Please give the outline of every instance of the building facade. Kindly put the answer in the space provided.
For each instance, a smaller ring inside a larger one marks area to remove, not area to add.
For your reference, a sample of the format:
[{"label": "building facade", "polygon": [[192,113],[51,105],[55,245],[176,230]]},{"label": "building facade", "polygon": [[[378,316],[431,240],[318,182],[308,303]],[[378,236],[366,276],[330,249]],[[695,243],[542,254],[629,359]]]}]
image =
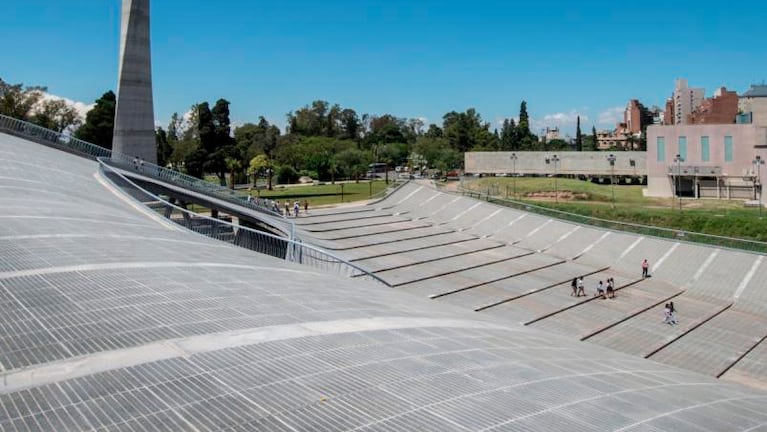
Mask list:
[{"label": "building facade", "polygon": [[755,165],[754,161],[758,155],[762,160],[767,159],[767,128],[751,124],[734,124],[677,125],[652,126],[648,128],[647,155],[648,182],[647,195],[661,197],[681,196],[699,198],[742,199],[762,199],[758,194],[760,179],[767,179],[767,173],[764,165]]},{"label": "building facade", "polygon": [[738,114],[738,109],[739,99],[737,93],[733,91],[728,91],[725,87],[721,87],[715,91],[714,97],[705,99],[688,117],[687,124],[723,124],[734,123]]},{"label": "building facade", "polygon": [[673,116],[674,124],[687,124],[689,115],[699,107],[703,101],[705,92],[703,88],[690,88],[686,79],[676,79],[675,88],[673,95]]},{"label": "building facade", "polygon": [[761,84],[763,85],[751,85],[750,89],[741,95],[738,102],[738,111],[746,116],[752,124],[763,127],[767,127],[767,85]]},{"label": "building facade", "polygon": [[699,107],[703,100],[705,92],[703,88],[689,88],[687,79],[677,79],[675,83],[675,88],[672,96],[673,112],[673,124],[686,124],[689,116],[693,111]]}]

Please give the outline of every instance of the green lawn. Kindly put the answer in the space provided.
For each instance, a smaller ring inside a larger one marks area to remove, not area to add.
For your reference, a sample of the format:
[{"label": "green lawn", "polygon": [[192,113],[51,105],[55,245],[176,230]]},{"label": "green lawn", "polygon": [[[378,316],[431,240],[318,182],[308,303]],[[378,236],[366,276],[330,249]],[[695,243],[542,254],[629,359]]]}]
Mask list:
[{"label": "green lawn", "polygon": [[[318,206],[365,200],[370,199],[371,191],[374,196],[387,188],[386,181],[374,181],[371,188],[371,182],[349,183],[343,183],[343,202],[342,199],[342,185],[339,183],[333,184],[300,186],[298,185],[286,187],[282,186],[275,186],[273,191],[261,190],[260,197],[280,200],[299,201],[308,200],[310,208]],[[256,193],[255,190],[250,192],[254,197]]]},{"label": "green lawn", "polygon": [[464,181],[465,188],[501,197],[513,197],[515,179],[518,200],[578,214],[610,220],[662,227],[686,231],[752,240],[767,241],[767,217],[758,219],[759,211],[755,208],[745,208],[742,201],[682,199],[682,212],[679,208],[679,200],[670,198],[647,198],[642,195],[642,185],[614,185],[615,208],[612,207],[612,193],[610,184],[597,184],[581,180],[557,178],[558,202],[554,199],[554,179],[546,177],[499,178],[493,177]]}]

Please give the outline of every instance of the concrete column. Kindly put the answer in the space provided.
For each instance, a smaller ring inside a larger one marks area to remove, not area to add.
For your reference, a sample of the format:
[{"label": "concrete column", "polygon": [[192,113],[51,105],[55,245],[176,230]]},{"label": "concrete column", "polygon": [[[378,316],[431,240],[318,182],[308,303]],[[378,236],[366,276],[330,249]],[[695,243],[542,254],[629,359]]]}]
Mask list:
[{"label": "concrete column", "polygon": [[149,0],[122,0],[121,40],[118,91],[114,126],[113,151],[131,157],[138,157],[147,162],[156,163],[157,157],[154,123],[150,43],[150,9]]}]

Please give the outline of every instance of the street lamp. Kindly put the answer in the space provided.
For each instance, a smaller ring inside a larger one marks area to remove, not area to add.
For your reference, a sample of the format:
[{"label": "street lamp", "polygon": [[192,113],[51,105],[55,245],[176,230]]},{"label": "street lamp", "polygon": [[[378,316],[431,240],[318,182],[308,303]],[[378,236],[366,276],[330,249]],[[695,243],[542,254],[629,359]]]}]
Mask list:
[{"label": "street lamp", "polygon": [[682,207],[681,184],[681,162],[685,161],[678,153],[673,160],[677,165],[677,174],[676,172],[677,177],[676,181],[677,185],[676,189],[676,193],[679,199],[679,210],[682,211]]},{"label": "street lamp", "polygon": [[557,172],[557,165],[560,161],[560,158],[556,155],[552,155],[554,156],[548,157],[545,160],[546,164],[553,163],[554,169],[554,176],[555,196],[555,204],[558,204],[558,195]]},{"label": "street lamp", "polygon": [[611,208],[615,208],[614,182],[614,169],[616,158],[617,157],[613,154],[609,154],[607,157],[607,161],[609,162],[611,170],[611,186],[612,204]]},{"label": "street lamp", "polygon": [[765,162],[760,155],[756,155],[753,161],[752,161],[755,166],[757,173],[757,178],[755,183],[755,187],[758,191],[758,197],[759,217],[761,220],[762,216],[762,208],[763,204],[762,193],[762,186],[760,173],[761,169],[761,165],[765,165]]},{"label": "street lamp", "polygon": [[515,153],[511,153],[510,159],[511,159],[513,166],[512,172],[513,184],[513,192],[515,199],[517,199],[516,197],[517,193],[516,184],[516,162],[518,158],[518,157]]}]

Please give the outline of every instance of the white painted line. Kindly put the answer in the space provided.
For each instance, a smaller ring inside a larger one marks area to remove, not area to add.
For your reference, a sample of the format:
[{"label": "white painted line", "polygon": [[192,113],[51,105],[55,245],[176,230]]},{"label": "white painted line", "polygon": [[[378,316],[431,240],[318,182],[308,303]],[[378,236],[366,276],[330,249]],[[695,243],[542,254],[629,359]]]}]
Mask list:
[{"label": "white painted line", "polygon": [[611,232],[607,231],[609,232],[604,232],[601,237],[591,244],[578,254],[575,255],[575,257],[579,257],[588,252],[596,246],[611,234]]},{"label": "white painted line", "polygon": [[764,259],[764,256],[759,256],[752,265],[749,271],[745,276],[739,285],[734,295],[734,299],[737,300],[745,289],[751,280]]},{"label": "white painted line", "polygon": [[201,267],[230,268],[273,271],[290,273],[309,274],[320,274],[319,272],[277,268],[270,266],[254,266],[220,263],[192,262],[156,262],[129,262],[79,265],[51,267],[4,272],[0,272],[0,280],[12,278],[60,273],[90,271],[122,269],[136,269],[159,268],[174,267],[178,268]]},{"label": "white painted line", "polygon": [[430,202],[438,197],[442,195],[443,194],[438,192],[433,195],[426,200],[420,203],[419,206],[420,207],[421,207]]},{"label": "white painted line", "polygon": [[451,201],[447,203],[437,210],[429,215],[432,216],[433,216],[443,211],[451,205],[461,199],[461,197],[457,197]]},{"label": "white painted line", "polygon": [[136,218],[137,221],[140,221],[144,223],[131,223],[119,222],[101,219],[91,218],[66,217],[62,216],[50,216],[28,215],[0,215],[0,219],[13,219],[46,220],[59,220],[76,221],[97,223],[101,223],[111,225],[116,225],[140,227],[144,227],[153,226],[147,224],[147,222],[139,218]]},{"label": "white painted line", "polygon": [[581,228],[580,226],[577,226],[565,234],[563,235],[558,239],[556,241],[554,244],[558,243],[566,239]]},{"label": "white painted line", "polygon": [[693,278],[689,280],[686,286],[689,286],[697,281],[703,274],[711,263],[716,257],[719,253],[721,249],[717,249],[712,252],[700,267],[693,277]]},{"label": "white painted line", "polygon": [[503,210],[499,209],[497,210],[488,216],[482,219],[470,227],[474,227],[479,225],[487,221],[492,218],[498,214]]},{"label": "white painted line", "polygon": [[530,237],[532,236],[545,227],[552,222],[553,222],[553,219],[549,219],[544,223],[540,225],[535,229],[528,233],[525,237]]},{"label": "white painted line", "polygon": [[620,261],[622,259],[636,247],[640,242],[644,240],[645,237],[640,237],[635,241],[620,255],[616,261]]},{"label": "white painted line", "polygon": [[28,367],[18,371],[7,372],[0,377],[0,395],[44,385],[171,358],[187,357],[196,354],[262,343],[300,338],[388,330],[441,327],[446,328],[493,329],[519,332],[519,329],[483,321],[386,316],[382,317],[327,321],[306,322],[229,331],[160,341],[130,348],[95,353]]},{"label": "white painted line", "polygon": [[403,199],[396,203],[396,205],[402,204],[402,203],[406,201],[419,191],[423,189],[423,186],[421,186],[415,190],[403,198]]},{"label": "white painted line", "polygon": [[451,219],[453,221],[454,221],[460,218],[466,214],[482,204],[480,201],[469,208],[460,213]]},{"label": "white painted line", "polygon": [[660,267],[665,261],[677,248],[680,244],[681,243],[674,243],[672,247],[653,265],[651,269],[651,273],[658,270]]},{"label": "white painted line", "polygon": [[507,226],[511,226],[512,225],[518,221],[526,217],[527,216],[526,212],[525,214],[522,214],[510,222]]},{"label": "white painted line", "polygon": [[28,235],[6,236],[0,236],[0,241],[32,240],[39,239],[60,239],[83,238],[107,238],[127,240],[135,240],[155,242],[166,242],[184,244],[195,245],[209,247],[222,247],[227,248],[232,246],[226,243],[218,245],[213,242],[205,243],[198,241],[171,239],[154,236],[120,235],[97,233],[99,234],[46,234]]}]

